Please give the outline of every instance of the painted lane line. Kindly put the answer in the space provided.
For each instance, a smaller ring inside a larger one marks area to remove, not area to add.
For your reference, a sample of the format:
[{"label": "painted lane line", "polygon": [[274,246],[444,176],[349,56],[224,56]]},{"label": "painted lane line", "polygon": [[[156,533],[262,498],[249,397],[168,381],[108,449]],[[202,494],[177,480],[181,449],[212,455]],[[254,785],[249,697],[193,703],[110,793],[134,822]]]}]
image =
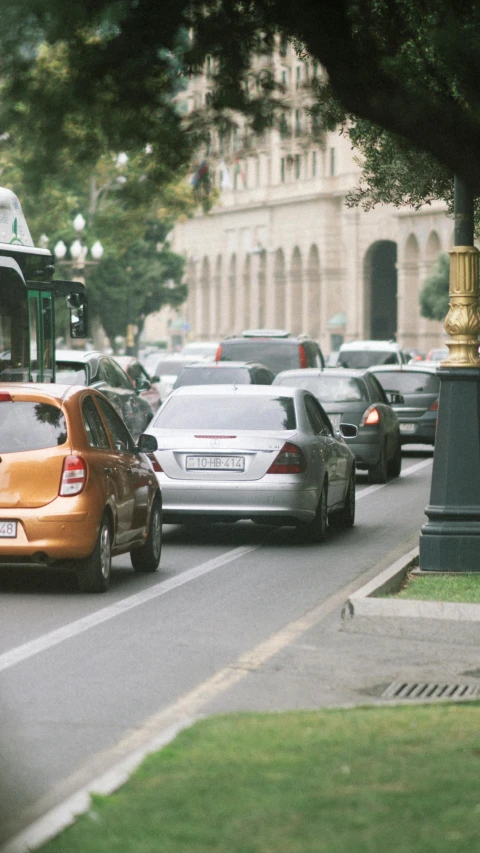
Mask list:
[{"label": "painted lane line", "polygon": [[[397,479],[406,477],[417,472],[422,469],[433,464],[433,459],[430,458],[409,467],[401,472]],[[395,482],[395,479],[391,483],[387,482],[387,483],[369,486],[356,493],[356,499],[357,501],[362,498],[369,495],[378,490],[389,486]]]},{"label": "painted lane line", "polygon": [[61,643],[68,639],[75,637],[136,607],[149,602],[213,571],[227,564],[259,549],[261,545],[238,547],[220,556],[197,566],[175,577],[147,589],[72,622],[0,655],[0,673],[11,667]]}]

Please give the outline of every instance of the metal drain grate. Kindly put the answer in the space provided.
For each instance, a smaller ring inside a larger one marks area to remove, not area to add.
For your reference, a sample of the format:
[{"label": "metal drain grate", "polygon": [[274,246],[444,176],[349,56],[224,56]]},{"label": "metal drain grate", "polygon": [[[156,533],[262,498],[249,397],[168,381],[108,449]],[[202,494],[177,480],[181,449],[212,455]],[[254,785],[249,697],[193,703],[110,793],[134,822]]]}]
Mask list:
[{"label": "metal drain grate", "polygon": [[480,691],[480,685],[468,684],[432,683],[406,682],[394,682],[385,689],[382,694],[382,698],[395,699],[460,699],[473,698],[479,695]]}]

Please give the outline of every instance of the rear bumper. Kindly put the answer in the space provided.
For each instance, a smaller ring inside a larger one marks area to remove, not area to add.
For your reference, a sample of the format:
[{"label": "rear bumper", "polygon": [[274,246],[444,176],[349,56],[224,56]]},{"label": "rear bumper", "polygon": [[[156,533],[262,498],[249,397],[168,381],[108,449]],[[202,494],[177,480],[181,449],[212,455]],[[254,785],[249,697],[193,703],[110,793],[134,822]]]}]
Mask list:
[{"label": "rear bumper", "polygon": [[345,439],[349,449],[355,454],[356,467],[369,467],[374,465],[378,462],[383,441],[383,436],[378,432],[361,432],[360,428],[357,436],[354,440]]},{"label": "rear bumper", "polygon": [[284,482],[277,484],[259,484],[258,481],[221,483],[209,481],[195,482],[172,480],[161,473],[158,477],[162,492],[164,523],[178,523],[199,516],[233,521],[243,519],[264,519],[307,522],[313,519],[318,501],[318,489],[312,485],[293,484]]},{"label": "rear bumper", "polygon": [[[414,443],[424,443],[434,445],[435,441],[436,427],[436,418],[431,420],[407,421],[400,421],[400,436],[402,445]],[[411,431],[402,431],[402,423],[413,423],[415,428]]]},{"label": "rear bumper", "polygon": [[98,521],[85,506],[79,507],[79,499],[69,498],[59,498],[47,506],[33,509],[4,508],[0,509],[0,522],[9,520],[17,522],[17,534],[15,538],[0,538],[0,563],[19,562],[50,563],[58,560],[79,559],[87,557],[92,553],[98,534]]}]

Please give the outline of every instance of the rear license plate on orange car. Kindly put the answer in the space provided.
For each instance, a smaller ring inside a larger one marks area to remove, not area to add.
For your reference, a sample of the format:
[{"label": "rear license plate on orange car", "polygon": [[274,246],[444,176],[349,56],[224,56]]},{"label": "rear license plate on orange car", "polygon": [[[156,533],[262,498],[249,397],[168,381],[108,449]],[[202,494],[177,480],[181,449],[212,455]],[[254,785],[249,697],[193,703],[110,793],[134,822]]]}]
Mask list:
[{"label": "rear license plate on orange car", "polygon": [[244,457],[236,456],[187,456],[186,461],[186,470],[230,470],[243,472],[245,469],[245,461]]},{"label": "rear license plate on orange car", "polygon": [[17,532],[17,521],[4,521],[0,523],[0,538],[16,538]]}]

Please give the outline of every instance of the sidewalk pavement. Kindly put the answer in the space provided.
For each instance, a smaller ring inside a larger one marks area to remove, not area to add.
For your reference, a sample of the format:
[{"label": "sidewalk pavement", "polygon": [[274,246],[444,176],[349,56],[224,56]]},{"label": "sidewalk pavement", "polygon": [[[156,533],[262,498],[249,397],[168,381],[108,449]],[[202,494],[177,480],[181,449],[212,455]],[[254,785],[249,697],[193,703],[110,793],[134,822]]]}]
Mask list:
[{"label": "sidewalk pavement", "polygon": [[418,551],[418,547],[409,551],[359,589],[353,592],[302,635],[232,689],[227,696],[220,696],[205,711],[209,714],[241,709],[263,711],[346,706],[412,701],[436,701],[440,698],[470,699],[480,695],[480,604],[451,604],[382,598],[381,595],[399,587]]}]

